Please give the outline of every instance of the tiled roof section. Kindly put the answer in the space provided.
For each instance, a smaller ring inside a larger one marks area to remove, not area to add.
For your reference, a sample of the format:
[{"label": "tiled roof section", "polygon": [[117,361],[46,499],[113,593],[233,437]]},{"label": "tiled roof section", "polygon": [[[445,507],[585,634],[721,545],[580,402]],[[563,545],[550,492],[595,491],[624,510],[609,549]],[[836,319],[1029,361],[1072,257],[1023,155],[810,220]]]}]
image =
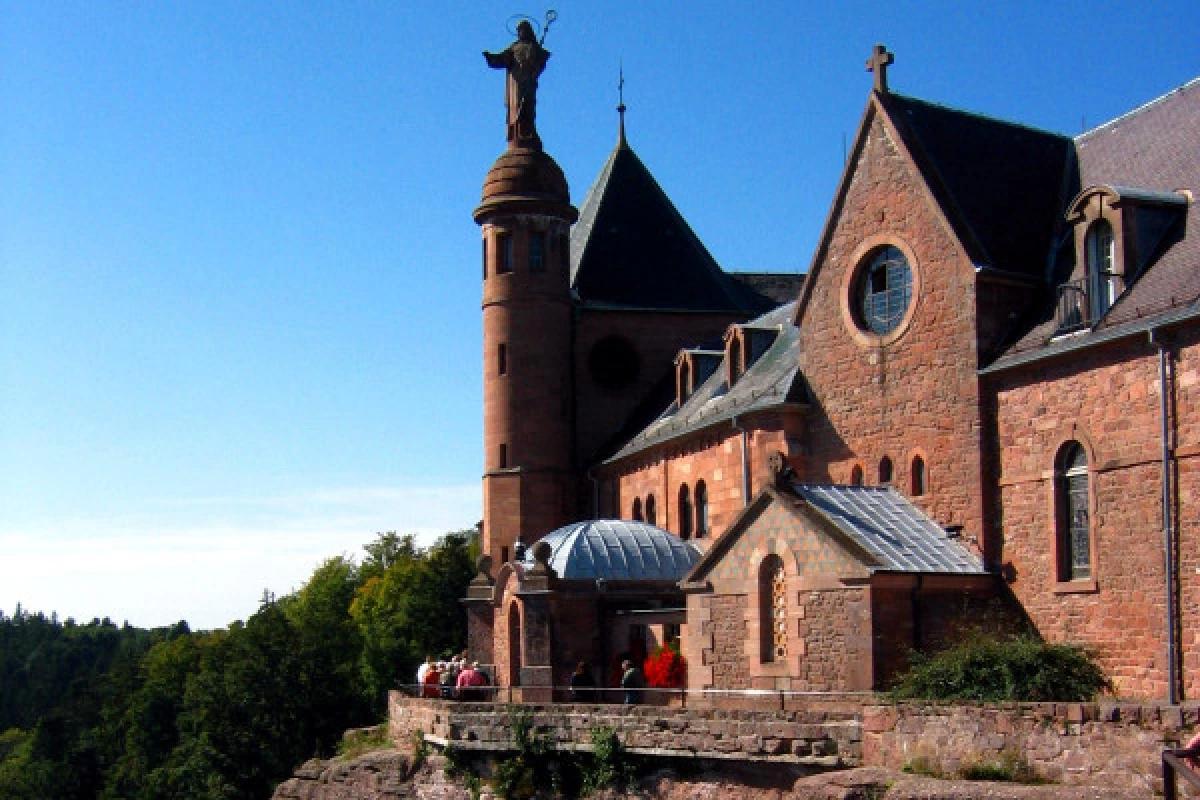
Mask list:
[{"label": "tiled roof section", "polygon": [[[1156,195],[1187,188],[1200,198],[1200,77],[1148,104],[1075,139],[1080,188],[1105,184],[1134,199],[1153,200]],[[1125,328],[1140,329],[1156,317],[1176,316],[1189,308],[1200,308],[1200,204],[1193,202],[1152,253],[1144,255],[1143,272],[1092,330],[1072,337],[1070,347],[1083,346],[1087,338],[1109,338]],[[1033,351],[1044,350],[1048,354],[1067,346],[1061,341],[1053,341],[1056,328],[1052,295],[1037,313],[1022,335],[993,366],[997,368],[1025,359]],[[1055,274],[1057,282],[1067,279],[1075,257],[1069,245]]]},{"label": "tiled roof section", "polygon": [[[688,573],[701,556],[699,548],[662,529],[644,522],[602,519],[574,523],[553,531],[539,541],[550,544],[552,551],[548,564],[561,579],[652,580],[678,581]],[[524,567],[529,568],[535,566],[531,547],[526,549]]]},{"label": "tiled roof section", "polygon": [[805,273],[770,273],[748,272],[730,272],[729,276],[765,297],[778,304],[790,303],[796,300],[803,285],[805,277]]},{"label": "tiled roof section", "polygon": [[756,313],[771,307],[772,302],[723,272],[633,150],[622,140],[613,151],[584,200],[571,236],[572,286],[583,304],[596,307]]},{"label": "tiled roof section", "polygon": [[905,572],[971,574],[984,574],[982,560],[943,529],[919,508],[892,488],[886,487],[793,484],[791,488],[815,511],[831,522],[877,562],[871,569]]},{"label": "tiled roof section", "polygon": [[799,331],[791,321],[796,307],[793,301],[747,323],[747,327],[779,330],[774,341],[730,389],[727,385],[725,360],[707,380],[679,408],[674,402],[651,423],[626,443],[608,462],[616,461],[658,444],[678,438],[739,415],[771,408],[787,403],[804,402],[806,398],[803,380],[799,372]]},{"label": "tiled roof section", "polygon": [[1071,140],[1067,137],[948,108],[893,93],[881,96],[890,118],[896,124],[933,193],[975,265],[1044,279],[1067,188],[1063,185],[1070,159]]}]

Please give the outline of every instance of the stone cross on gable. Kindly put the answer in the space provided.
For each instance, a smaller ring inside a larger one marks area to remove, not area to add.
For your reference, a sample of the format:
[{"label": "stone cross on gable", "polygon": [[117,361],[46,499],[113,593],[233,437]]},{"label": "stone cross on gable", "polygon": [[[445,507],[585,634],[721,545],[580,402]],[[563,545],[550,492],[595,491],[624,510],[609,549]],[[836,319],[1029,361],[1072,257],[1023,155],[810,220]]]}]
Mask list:
[{"label": "stone cross on gable", "polygon": [[866,70],[874,73],[874,90],[881,93],[888,93],[887,78],[887,67],[894,62],[894,54],[887,51],[886,45],[878,44],[873,47],[872,56],[866,61]]}]

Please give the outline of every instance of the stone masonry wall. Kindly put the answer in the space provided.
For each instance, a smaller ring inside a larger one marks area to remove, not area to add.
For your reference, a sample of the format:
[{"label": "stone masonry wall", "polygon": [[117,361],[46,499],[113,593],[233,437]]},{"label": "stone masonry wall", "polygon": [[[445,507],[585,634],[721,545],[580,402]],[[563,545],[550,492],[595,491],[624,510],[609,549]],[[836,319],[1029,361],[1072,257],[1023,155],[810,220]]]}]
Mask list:
[{"label": "stone masonry wall", "polygon": [[647,754],[807,763],[824,766],[855,766],[861,761],[861,724],[856,710],[814,707],[771,711],[610,705],[531,705],[512,707],[499,704],[456,703],[451,701],[409,699],[393,691],[390,698],[390,732],[397,743],[410,742],[417,731],[438,742],[467,749],[504,750],[511,746],[513,710],[529,713],[536,730],[550,734],[559,748],[590,747],[591,730],[606,726],[618,732],[625,747]]},{"label": "stone masonry wall", "polygon": [[801,592],[799,598],[800,611],[799,632],[795,646],[801,648],[798,661],[800,672],[798,679],[792,682],[792,688],[803,690],[811,689],[840,691],[872,688],[872,654],[868,646],[864,647],[857,632],[872,629],[870,602],[866,588]]},{"label": "stone masonry wall", "polygon": [[[681,485],[686,484],[693,497],[696,481],[705,481],[709,505],[709,532],[693,540],[702,549],[706,549],[712,541],[723,533],[744,508],[742,477],[741,434],[727,425],[677,442],[669,442],[627,459],[616,465],[617,499],[614,517],[631,519],[634,498],[639,498],[644,509],[647,496],[653,493],[656,504],[656,525],[679,534],[681,529],[678,511],[678,498]],[[803,425],[799,412],[761,414],[743,419],[741,423],[751,429],[747,449],[751,497],[769,482],[768,457],[775,451],[788,452],[787,437],[801,437]]]},{"label": "stone masonry wall", "polygon": [[[998,523],[1003,531],[1002,561],[1013,590],[1043,637],[1093,646],[1122,696],[1165,699],[1167,695],[1164,551],[1162,525],[1161,433],[1159,364],[1156,350],[1140,338],[989,377],[996,414]],[[1200,546],[1197,539],[1200,485],[1200,350],[1194,333],[1178,342],[1167,393],[1175,408],[1169,436],[1176,470],[1173,512],[1177,523],[1184,700],[1200,696]],[[1092,569],[1091,580],[1059,582],[1054,470],[1058,450],[1069,440],[1079,441],[1088,452]]]},{"label": "stone masonry wall", "polygon": [[[920,455],[926,466],[927,492],[911,499],[943,526],[962,525],[966,542],[983,542],[983,521],[975,310],[976,281],[973,268],[937,213],[919,174],[879,117],[867,120],[869,128],[861,154],[850,168],[847,187],[832,211],[832,229],[809,274],[810,295],[801,312],[801,367],[815,399],[809,418],[809,469],[800,476],[812,482],[850,483],[853,467],[862,466],[867,484],[878,483],[881,459],[886,456],[894,463],[893,486],[910,495],[912,459]],[[853,320],[858,270],[877,248],[891,244],[904,250],[914,273],[912,318],[887,337],[865,335]]]},{"label": "stone masonry wall", "polygon": [[1045,780],[1063,784],[1119,786],[1139,794],[1162,793],[1161,750],[1178,746],[1190,736],[1186,729],[1197,725],[1198,708],[1128,704],[1047,703],[994,706],[882,705],[863,708],[863,764],[900,769],[921,759],[927,766],[951,775],[961,767],[1007,756],[1023,761]]},{"label": "stone masonry wall", "polygon": [[1161,751],[1187,740],[1200,719],[1197,705],[1165,706],[1122,703],[1086,703],[975,705],[884,704],[833,695],[823,702],[807,696],[767,693],[747,697],[695,695],[689,702],[699,706],[685,708],[603,705],[543,705],[512,706],[411,699],[393,691],[389,697],[391,735],[400,747],[406,747],[416,735],[466,749],[501,751],[511,746],[512,711],[530,713],[535,727],[552,735],[560,748],[588,747],[591,729],[602,725],[614,729],[627,747],[651,755],[801,763],[827,767],[864,765],[900,769],[924,760],[924,766],[950,774],[965,766],[1009,757],[1025,763],[1045,780],[1070,785],[1103,785],[1128,789],[1131,797],[1161,792]]},{"label": "stone masonry wall", "polygon": [[702,635],[711,635],[711,649],[702,656],[702,664],[712,667],[712,687],[719,689],[749,689],[749,677],[747,668],[746,619],[747,595],[717,595],[709,597],[710,619],[706,622]]}]

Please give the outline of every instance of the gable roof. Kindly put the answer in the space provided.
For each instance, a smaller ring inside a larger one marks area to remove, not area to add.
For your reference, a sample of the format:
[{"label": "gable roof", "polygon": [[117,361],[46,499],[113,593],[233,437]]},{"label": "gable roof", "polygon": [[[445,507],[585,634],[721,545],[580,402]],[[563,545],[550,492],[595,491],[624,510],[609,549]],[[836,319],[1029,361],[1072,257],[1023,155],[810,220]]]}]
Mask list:
[{"label": "gable roof", "polygon": [[571,235],[571,283],[581,302],[589,307],[751,313],[760,312],[774,305],[770,300],[724,273],[627,142],[621,138],[585,197]]},{"label": "gable roof", "polygon": [[799,369],[799,331],[792,322],[795,304],[789,303],[746,323],[743,327],[778,330],[773,342],[759,358],[750,365],[732,387],[727,386],[726,358],[722,357],[720,365],[679,407],[674,399],[657,418],[625,443],[606,463],[614,462],[664,442],[679,438],[736,416],[803,401],[807,398]]},{"label": "gable roof", "polygon": [[1044,279],[1068,189],[1064,182],[1071,156],[1071,138],[896,94],[882,94],[881,103],[908,146],[909,152],[975,265]]},{"label": "gable roof", "polygon": [[876,116],[899,137],[898,148],[919,173],[934,213],[947,225],[963,255],[979,269],[1019,275],[1044,281],[1067,188],[1065,182],[1071,157],[1070,138],[896,94],[871,91],[797,302],[797,321],[804,312],[840,216],[844,202]]},{"label": "gable roof", "polygon": [[[1194,200],[1185,206],[1168,202],[1169,195],[1184,200],[1176,191],[1184,188],[1200,194],[1200,77],[1174,91],[1074,139],[1078,173],[1074,183],[1082,187],[1103,187],[1125,198],[1177,208],[1172,225],[1138,243],[1148,252],[1140,252],[1132,271],[1141,273],[1094,328],[1068,337],[1057,337],[1053,290],[1027,321],[1010,347],[985,372],[1000,370],[1096,343],[1139,333],[1147,328],[1200,314],[1200,206]],[[1074,263],[1074,250],[1068,246],[1054,275],[1059,282],[1067,278]]]},{"label": "gable roof", "polygon": [[806,514],[834,529],[852,545],[850,552],[856,550],[867,557],[863,564],[872,572],[975,575],[986,574],[982,560],[909,500],[891,487],[847,486],[791,483],[783,489],[765,488],[730,526],[725,534],[707,551],[684,581],[693,584],[703,579],[770,503],[783,502],[797,514]]}]

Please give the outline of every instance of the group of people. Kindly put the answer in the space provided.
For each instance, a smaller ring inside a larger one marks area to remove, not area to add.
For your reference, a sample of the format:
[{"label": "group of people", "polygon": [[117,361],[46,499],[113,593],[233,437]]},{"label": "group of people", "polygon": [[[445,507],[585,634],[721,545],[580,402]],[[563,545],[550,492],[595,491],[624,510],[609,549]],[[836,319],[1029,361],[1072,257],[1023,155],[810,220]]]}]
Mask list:
[{"label": "group of people", "polygon": [[[488,675],[477,662],[468,662],[465,652],[446,661],[436,661],[430,656],[418,667],[416,680],[419,696],[426,698],[434,698],[468,700],[487,700],[487,687],[491,685]],[[580,660],[570,680],[570,693],[572,702],[587,703],[597,702],[597,686],[587,662]],[[620,685],[623,691],[623,700],[626,705],[641,703],[645,679],[641,669],[632,661],[623,659]]]},{"label": "group of people", "polygon": [[417,669],[417,683],[421,697],[432,698],[470,700],[474,699],[481,700],[486,699],[486,687],[490,685],[490,680],[477,662],[468,662],[465,652],[446,661],[434,661],[430,655]]}]

